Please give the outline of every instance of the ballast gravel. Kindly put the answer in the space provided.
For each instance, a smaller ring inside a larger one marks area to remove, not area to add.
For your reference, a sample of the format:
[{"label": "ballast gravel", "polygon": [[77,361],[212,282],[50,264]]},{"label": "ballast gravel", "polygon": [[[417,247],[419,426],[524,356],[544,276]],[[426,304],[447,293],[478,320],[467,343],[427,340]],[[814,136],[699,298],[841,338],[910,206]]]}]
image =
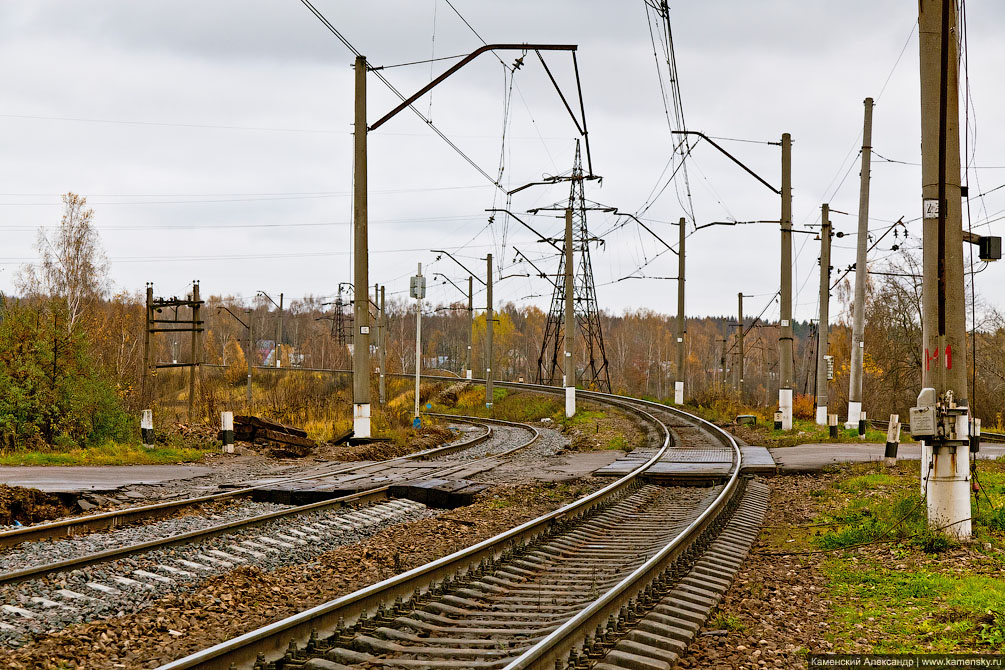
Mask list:
[{"label": "ballast gravel", "polygon": [[483,442],[460,451],[446,454],[430,459],[438,461],[466,461],[500,454],[530,440],[533,436],[531,429],[495,424],[491,424],[492,432],[491,436]]},{"label": "ballast gravel", "polygon": [[32,567],[80,557],[99,552],[186,533],[286,509],[288,506],[273,503],[257,502],[243,500],[207,514],[190,515],[155,521],[149,523],[75,537],[68,537],[53,541],[25,542],[0,555],[0,572],[6,573]]},{"label": "ballast gravel", "polygon": [[0,587],[0,646],[18,647],[32,635],[50,634],[69,625],[122,616],[139,610],[165,595],[192,592],[208,577],[224,575],[237,568],[254,566],[267,571],[287,566],[310,563],[322,554],[338,547],[363,541],[388,526],[435,516],[435,512],[418,503],[406,500],[392,500],[356,509],[346,508],[320,510],[278,519],[218,536],[70,571]]}]

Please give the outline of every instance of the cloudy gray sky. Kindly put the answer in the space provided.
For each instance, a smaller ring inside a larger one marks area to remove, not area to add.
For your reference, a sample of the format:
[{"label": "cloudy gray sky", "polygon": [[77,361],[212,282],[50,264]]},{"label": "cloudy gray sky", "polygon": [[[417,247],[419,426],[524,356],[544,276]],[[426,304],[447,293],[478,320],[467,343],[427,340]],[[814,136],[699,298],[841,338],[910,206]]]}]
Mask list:
[{"label": "cloudy gray sky", "polygon": [[[193,278],[201,279],[204,293],[252,296],[259,289],[288,295],[333,294],[339,281],[351,281],[352,54],[296,0],[147,3],[46,1],[0,5],[0,181],[0,227],[4,228],[0,289],[11,292],[19,265],[34,258],[37,228],[59,223],[61,192],[73,191],[89,197],[118,289],[134,291],[153,280],[159,294],[181,294]],[[765,143],[793,134],[794,224],[817,223],[821,201],[854,215],[858,204],[858,154],[864,97],[876,97],[874,148],[884,157],[913,164],[920,161],[917,5],[893,0],[826,2],[713,0],[670,5],[687,127],[716,136],[762,141],[722,143],[774,185],[779,182],[779,149]],[[587,198],[634,213],[647,204],[672,149],[643,1],[452,2],[487,42],[577,43],[595,172],[605,178],[588,186]],[[555,265],[545,246],[514,222],[487,221],[486,208],[504,205],[505,197],[411,113],[403,113],[370,135],[370,274],[393,293],[404,292],[417,262],[460,280],[463,271],[427,249],[451,248],[467,266],[484,268],[478,259],[493,251],[507,275],[529,271],[514,263],[514,245],[551,270]],[[507,86],[500,63],[486,54],[417,104],[473,161],[494,176],[504,155],[503,185],[510,188],[570,169],[576,131],[533,53],[514,77],[504,152],[500,137]],[[481,42],[443,0],[390,0],[379,5],[318,0],[317,6],[374,65],[387,65],[470,52]],[[757,314],[779,287],[777,226],[707,227],[688,238],[688,314],[733,313],[738,290],[752,295],[747,312]],[[985,192],[1005,182],[1005,130],[998,124],[1005,45],[999,37],[1005,6],[986,0],[968,3],[969,52],[971,193]],[[617,280],[628,275],[675,276],[677,262],[650,236],[631,223],[612,231],[592,256],[601,306],[618,312],[632,306],[675,311],[675,287],[668,280]],[[699,144],[687,166],[696,222],[779,218],[778,198],[708,146]],[[920,167],[874,160],[870,228],[880,232],[901,216],[910,221],[920,216]],[[809,235],[796,235],[796,317],[809,319],[816,311],[818,243]],[[673,184],[642,215],[661,236],[674,240],[685,187]],[[496,301],[529,299],[546,307],[549,291],[543,279],[514,277],[499,283]],[[998,218],[1005,202],[1005,188],[970,203],[976,231],[1002,233]],[[410,94],[452,61],[385,70],[396,88]],[[567,199],[567,185],[532,188],[513,197],[517,213]],[[371,76],[368,116],[371,123],[396,104],[392,94]],[[1005,268],[999,264],[978,275],[978,291],[998,305]],[[568,96],[575,92],[571,58],[550,53],[551,68]],[[835,240],[834,265],[842,269],[854,260],[854,237]],[[607,214],[590,215],[591,230],[604,234],[619,222]],[[559,234],[560,220],[540,216],[532,222],[549,236]],[[445,301],[460,297],[455,288],[433,285],[430,298]],[[856,217],[834,215],[836,229],[853,232]],[[920,239],[920,222],[909,226],[914,244]],[[891,254],[886,239],[875,258]]]}]

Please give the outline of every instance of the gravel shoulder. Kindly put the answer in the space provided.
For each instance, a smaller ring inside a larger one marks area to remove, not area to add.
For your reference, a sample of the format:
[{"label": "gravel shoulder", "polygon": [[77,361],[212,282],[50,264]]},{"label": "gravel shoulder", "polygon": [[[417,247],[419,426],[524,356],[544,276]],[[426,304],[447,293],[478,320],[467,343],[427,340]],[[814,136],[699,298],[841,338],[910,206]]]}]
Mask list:
[{"label": "gravel shoulder", "polygon": [[827,581],[820,569],[822,555],[775,555],[784,539],[786,529],[811,522],[817,513],[817,505],[809,493],[833,481],[834,475],[774,477],[768,481],[771,487],[771,497],[761,533],[722,601],[718,613],[708,621],[680,663],[680,668],[806,668],[805,652],[831,652],[834,645],[827,639],[832,605],[826,594]]}]

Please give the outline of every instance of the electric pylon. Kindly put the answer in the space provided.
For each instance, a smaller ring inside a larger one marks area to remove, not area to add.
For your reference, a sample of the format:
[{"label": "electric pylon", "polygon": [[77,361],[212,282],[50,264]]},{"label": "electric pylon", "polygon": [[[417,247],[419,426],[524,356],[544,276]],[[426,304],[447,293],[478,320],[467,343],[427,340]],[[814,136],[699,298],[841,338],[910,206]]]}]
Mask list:
[{"label": "electric pylon", "polygon": [[[561,209],[572,208],[575,235],[574,250],[576,269],[573,281],[575,317],[579,333],[576,344],[584,369],[578,372],[577,377],[585,387],[610,392],[611,386],[589,249],[591,243],[603,241],[591,236],[587,224],[587,208],[585,196],[583,169],[579,142],[577,141],[573,170],[569,179],[571,185],[568,205]],[[560,279],[565,273],[565,253],[560,255],[557,279],[554,283],[553,293],[538,362],[538,384],[554,384],[562,369],[559,360],[563,339],[564,305],[565,297],[564,284]]]}]

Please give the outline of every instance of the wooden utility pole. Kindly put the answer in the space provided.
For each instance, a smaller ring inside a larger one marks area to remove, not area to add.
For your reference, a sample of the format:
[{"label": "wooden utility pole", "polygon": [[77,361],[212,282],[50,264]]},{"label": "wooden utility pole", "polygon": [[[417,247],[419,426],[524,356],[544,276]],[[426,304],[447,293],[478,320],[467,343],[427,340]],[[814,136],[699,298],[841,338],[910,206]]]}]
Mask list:
[{"label": "wooden utility pole", "polygon": [[782,136],[781,197],[781,262],[780,305],[779,362],[779,386],[778,397],[779,409],[782,414],[782,430],[792,430],[792,388],[793,368],[792,345],[792,291],[791,198],[791,135],[785,132]]},{"label": "wooden utility pole", "polygon": [[466,378],[470,380],[473,376],[472,363],[472,353],[474,322],[473,282],[473,277],[469,274],[468,283],[468,323],[467,344],[465,370],[466,368]]},{"label": "wooden utility pole", "polygon": [[858,230],[852,340],[849,382],[849,398],[847,428],[857,428],[861,416],[863,393],[864,325],[866,294],[866,287],[868,279],[867,264],[871,154],[873,98],[865,98],[865,103],[860,180],[860,198],[858,214]]},{"label": "wooden utility pole", "polygon": [[201,304],[198,281],[194,281],[192,291],[192,314],[191,353],[189,375],[188,421],[194,423],[196,377],[201,371],[199,356],[199,335],[202,325],[200,318],[200,308]]},{"label": "wooden utility pole", "polygon": [[743,300],[743,296],[742,292],[738,292],[738,300],[737,345],[738,349],[737,360],[737,364],[734,369],[735,388],[742,401],[744,386],[744,322]]},{"label": "wooden utility pole", "polygon": [[379,365],[379,400],[382,405],[386,402],[386,386],[385,379],[387,328],[387,321],[385,309],[385,287],[380,285],[379,294],[379,315],[378,319],[379,335],[378,363]]},{"label": "wooden utility pole", "polygon": [[371,436],[369,319],[368,298],[368,270],[367,145],[366,98],[366,58],[358,55],[355,61],[354,171],[353,175],[354,205],[353,209],[354,257],[354,296],[353,363],[353,425],[354,437],[367,438]]},{"label": "wooden utility pole", "polygon": [[918,406],[936,408],[936,429],[922,441],[922,489],[926,497],[929,523],[962,540],[971,537],[971,510],[969,472],[969,412],[967,380],[965,301],[962,243],[958,90],[958,31],[955,2],[948,0],[919,0],[919,26],[921,94],[923,231],[923,346],[922,389]]},{"label": "wooden utility pole", "polygon": [[279,306],[279,314],[277,332],[275,347],[275,368],[281,368],[281,345],[283,337],[283,326],[284,310],[283,306],[284,302],[284,295],[281,291],[280,295]]},{"label": "wooden utility pole", "polygon": [[726,347],[727,341],[727,337],[721,337],[716,339],[720,342],[721,348],[720,364],[722,372],[722,381],[724,386],[726,384],[727,372],[726,357],[727,359],[727,351]]},{"label": "wooden utility pole", "polygon": [[674,397],[675,404],[683,404],[684,398],[686,371],[686,343],[685,292],[685,241],[686,237],[685,218],[681,217],[679,221],[679,229],[677,299],[678,304],[677,319],[676,357],[677,379],[675,380]]},{"label": "wooden utility pole", "polygon": [[485,374],[485,399],[486,407],[491,408],[494,401],[493,374],[492,368],[493,356],[493,322],[492,269],[492,254],[488,253],[486,259],[487,263],[486,282],[486,331]]},{"label": "wooden utility pole", "polygon": [[151,342],[151,332],[154,317],[153,308],[154,295],[153,294],[153,284],[148,282],[146,285],[146,299],[145,318],[146,322],[144,332],[144,361],[142,383],[142,397],[144,406],[150,405],[154,397],[153,388],[152,359]]},{"label": "wooden utility pole", "polygon": [[564,374],[565,396],[565,416],[570,419],[576,413],[575,366],[574,350],[575,346],[575,329],[574,291],[573,280],[574,276],[573,223],[573,211],[569,207],[565,212],[565,228],[564,253],[565,257],[564,278],[565,309],[564,320]]},{"label": "wooden utility pole", "polygon": [[252,386],[253,363],[254,351],[254,343],[252,327],[252,317],[253,313],[250,308],[245,311],[247,321],[248,345],[246,357],[247,369],[246,400],[247,410],[250,414],[252,410],[253,391]]},{"label": "wooden utility pole", "polygon": [[829,387],[826,368],[826,357],[828,348],[829,332],[830,263],[831,237],[831,225],[829,219],[829,204],[824,203],[821,207],[821,233],[819,308],[816,375],[816,424],[823,426],[828,425],[828,395]]}]

